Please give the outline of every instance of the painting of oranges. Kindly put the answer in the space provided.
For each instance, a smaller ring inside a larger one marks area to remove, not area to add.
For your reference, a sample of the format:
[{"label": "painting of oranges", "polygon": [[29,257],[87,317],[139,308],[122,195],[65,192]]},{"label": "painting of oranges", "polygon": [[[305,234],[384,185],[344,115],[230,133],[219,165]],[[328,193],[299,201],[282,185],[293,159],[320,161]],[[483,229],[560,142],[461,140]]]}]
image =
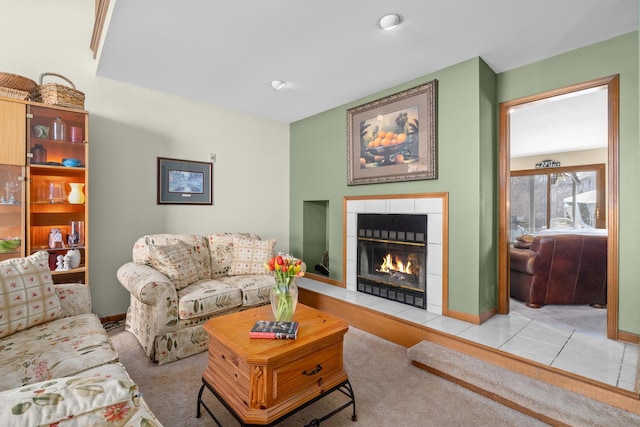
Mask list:
[{"label": "painting of oranges", "polygon": [[368,168],[404,164],[418,161],[419,155],[418,132],[419,128],[418,115],[418,107],[416,106],[365,120],[360,123],[360,141],[361,147],[360,168]]},{"label": "painting of oranges", "polygon": [[433,80],[405,90],[347,109],[347,185],[370,184],[431,179],[437,179],[437,80]]}]

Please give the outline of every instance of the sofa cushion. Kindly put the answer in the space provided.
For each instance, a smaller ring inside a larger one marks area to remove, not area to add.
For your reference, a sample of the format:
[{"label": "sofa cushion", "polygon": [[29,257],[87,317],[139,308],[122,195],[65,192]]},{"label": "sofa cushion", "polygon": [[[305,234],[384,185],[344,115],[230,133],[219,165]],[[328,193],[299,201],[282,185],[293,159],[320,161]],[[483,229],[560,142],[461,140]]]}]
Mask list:
[{"label": "sofa cushion", "polygon": [[92,312],[91,305],[91,297],[89,288],[86,284],[80,283],[63,283],[59,284],[55,284],[54,287],[59,299],[61,308],[61,313],[60,317],[66,317],[81,314],[87,314]]},{"label": "sofa cushion", "polygon": [[195,234],[156,234],[154,235],[147,235],[140,238],[135,242],[132,252],[132,258],[135,263],[148,265],[152,265],[149,245],[154,244],[164,245],[165,244],[171,244],[177,242],[183,242],[190,246],[193,250],[193,260],[199,270],[198,279],[210,278],[211,274],[210,253],[208,249],[208,244],[207,239],[203,236]]},{"label": "sofa cushion", "polygon": [[270,301],[270,291],[275,285],[275,279],[273,275],[264,273],[260,275],[250,275],[228,276],[220,278],[218,280],[228,285],[230,285],[242,291],[242,306],[247,307],[259,305],[266,303]]},{"label": "sofa cushion", "polygon": [[112,363],[76,375],[61,377],[6,391],[0,393],[0,419],[5,421],[4,425],[37,426],[79,425],[86,426],[104,426],[108,425],[119,426],[154,426],[159,424],[140,396],[138,389],[120,363]]},{"label": "sofa cushion", "polygon": [[198,280],[201,272],[197,266],[195,260],[194,252],[192,246],[182,241],[176,241],[168,244],[150,244],[149,247],[151,266],[169,278],[173,283],[177,289],[181,289]]},{"label": "sofa cushion", "polygon": [[202,316],[231,309],[242,305],[242,295],[240,289],[217,280],[209,279],[202,279],[185,288],[178,290],[178,313],[180,319],[188,319]]},{"label": "sofa cushion", "polygon": [[233,238],[233,260],[228,275],[232,276],[239,275],[248,275],[265,274],[266,270],[265,265],[273,256],[274,249],[276,241],[273,239],[263,241],[261,240],[249,239],[238,237]]},{"label": "sofa cushion", "polygon": [[207,235],[206,238],[209,246],[211,263],[211,278],[214,279],[222,277],[227,275],[231,267],[233,260],[233,239],[236,237],[240,237],[250,239],[261,240],[259,235],[247,233],[217,233]]},{"label": "sofa cushion", "polygon": [[46,251],[41,251],[27,257],[10,259],[0,262],[0,338],[7,336],[21,330],[59,318],[61,312],[59,299],[54,287],[48,262],[49,256]]},{"label": "sofa cushion", "polygon": [[5,390],[41,381],[70,375],[117,360],[118,355],[112,346],[108,336],[96,314],[83,314],[75,316],[62,318],[29,328],[0,340],[0,358],[2,362],[2,376],[0,376],[0,390]]}]

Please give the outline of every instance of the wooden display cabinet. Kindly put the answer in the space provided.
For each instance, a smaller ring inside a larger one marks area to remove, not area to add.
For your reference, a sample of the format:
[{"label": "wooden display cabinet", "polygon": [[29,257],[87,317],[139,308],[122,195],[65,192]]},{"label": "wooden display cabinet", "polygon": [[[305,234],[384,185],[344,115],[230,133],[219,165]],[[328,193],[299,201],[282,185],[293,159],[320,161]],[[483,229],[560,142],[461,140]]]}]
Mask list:
[{"label": "wooden display cabinet", "polygon": [[[86,112],[68,109],[29,105],[27,116],[28,160],[28,202],[27,228],[28,232],[27,253],[31,254],[40,250],[46,250],[51,254],[49,263],[55,283],[68,282],[88,283],[88,258],[87,254],[88,240],[88,178],[87,174],[88,146],[86,139],[88,118]],[[59,257],[64,257],[71,248],[77,250],[80,255],[80,264],[64,269],[69,265],[60,265]],[[71,191],[71,183],[81,184],[84,201],[79,202],[69,198]],[[54,135],[54,122],[58,119],[64,123],[65,130],[64,135]]]},{"label": "wooden display cabinet", "polygon": [[[49,106],[44,104],[6,98],[0,98],[0,139],[3,149],[0,155],[0,260],[29,255],[44,249],[50,253],[50,265],[54,283],[76,282],[88,284],[88,142],[88,112],[81,110]],[[74,258],[78,265],[67,269],[59,269],[58,256],[65,257],[70,249],[77,249],[79,256]],[[82,193],[80,199],[70,198],[71,183],[80,184]],[[54,121],[59,118],[64,123],[65,135],[54,135]],[[19,237],[20,245],[13,249],[5,248],[13,246],[1,241]],[[54,234],[56,239],[49,239]]]}]

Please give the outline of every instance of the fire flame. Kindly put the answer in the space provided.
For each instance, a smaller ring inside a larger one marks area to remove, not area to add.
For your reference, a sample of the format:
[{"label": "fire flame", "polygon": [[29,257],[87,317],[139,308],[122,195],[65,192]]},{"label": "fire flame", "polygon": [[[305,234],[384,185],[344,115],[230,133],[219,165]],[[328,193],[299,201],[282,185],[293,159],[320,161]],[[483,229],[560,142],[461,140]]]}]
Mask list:
[{"label": "fire flame", "polygon": [[381,264],[380,271],[383,272],[389,272],[394,271],[401,272],[407,274],[414,274],[412,270],[411,262],[409,260],[406,265],[406,267],[400,258],[396,256],[394,261],[392,258],[392,256],[390,253],[385,256],[383,263]]}]

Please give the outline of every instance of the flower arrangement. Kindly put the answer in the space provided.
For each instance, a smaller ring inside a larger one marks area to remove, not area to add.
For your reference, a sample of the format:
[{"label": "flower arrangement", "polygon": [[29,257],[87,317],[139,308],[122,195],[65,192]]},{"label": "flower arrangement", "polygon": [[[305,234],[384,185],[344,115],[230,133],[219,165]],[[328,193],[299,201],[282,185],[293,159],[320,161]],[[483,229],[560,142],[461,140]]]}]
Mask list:
[{"label": "flower arrangement", "polygon": [[[289,255],[277,255],[268,262],[264,264],[267,271],[272,272],[277,282],[271,292],[272,297],[271,302],[274,315],[277,321],[291,321],[294,313],[297,302],[297,287],[291,282],[294,278],[304,276],[304,273],[302,260],[296,259]],[[292,295],[292,288],[295,288],[295,295]]]}]

